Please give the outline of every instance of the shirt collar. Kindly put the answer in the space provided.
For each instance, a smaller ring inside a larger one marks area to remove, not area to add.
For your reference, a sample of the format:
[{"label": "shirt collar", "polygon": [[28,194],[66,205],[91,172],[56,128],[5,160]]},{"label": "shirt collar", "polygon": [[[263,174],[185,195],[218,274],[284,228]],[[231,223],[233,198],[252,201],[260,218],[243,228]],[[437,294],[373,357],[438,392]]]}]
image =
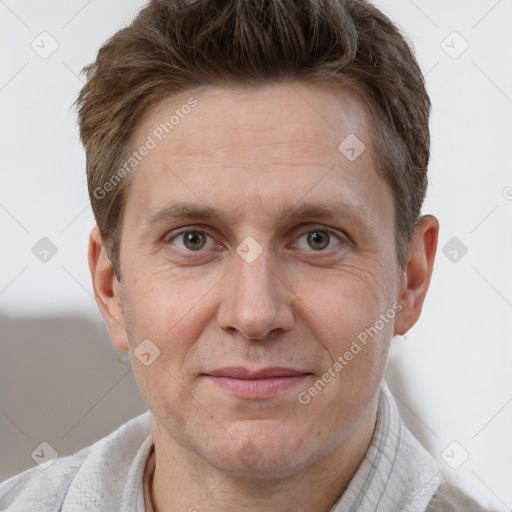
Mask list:
[{"label": "shirt collar", "polygon": [[414,437],[402,422],[398,409],[390,391],[385,382],[381,383],[376,425],[370,446],[359,468],[345,491],[331,512],[357,512],[364,511],[387,512],[391,510],[399,510],[405,512],[419,512],[424,510],[435,492],[441,480],[441,475],[433,458]]}]

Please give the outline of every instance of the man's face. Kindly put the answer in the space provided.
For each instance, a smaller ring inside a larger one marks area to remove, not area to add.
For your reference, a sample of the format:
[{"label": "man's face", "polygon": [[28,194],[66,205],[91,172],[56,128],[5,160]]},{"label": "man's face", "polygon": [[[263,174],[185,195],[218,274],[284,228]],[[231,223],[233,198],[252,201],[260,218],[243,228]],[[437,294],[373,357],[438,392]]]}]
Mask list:
[{"label": "man's face", "polygon": [[[228,471],[288,473],[311,464],[335,450],[353,430],[374,400],[393,333],[393,315],[402,279],[395,252],[393,201],[390,189],[377,172],[366,118],[358,101],[347,92],[316,85],[281,83],[249,91],[212,87],[158,104],[139,124],[133,146],[136,151],[151,138],[157,143],[134,169],[125,208],[120,251],[123,312],[136,377],[143,397],[154,415],[156,434],[215,466]],[[145,340],[145,346],[143,363],[132,352]],[[176,115],[168,133],[157,128]],[[192,109],[182,108],[192,96],[198,102]],[[194,209],[211,211],[211,216],[194,215]]]}]

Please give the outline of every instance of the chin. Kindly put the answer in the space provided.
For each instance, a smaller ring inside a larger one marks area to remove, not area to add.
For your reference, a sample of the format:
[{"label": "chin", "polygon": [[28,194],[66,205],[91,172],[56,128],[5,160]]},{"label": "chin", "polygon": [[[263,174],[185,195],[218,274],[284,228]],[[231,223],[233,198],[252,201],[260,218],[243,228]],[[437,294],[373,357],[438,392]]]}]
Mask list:
[{"label": "chin", "polygon": [[297,460],[297,457],[284,459],[278,451],[270,454],[261,452],[258,456],[244,454],[242,457],[237,453],[232,454],[228,459],[224,459],[220,464],[218,460],[214,461],[210,461],[212,465],[223,471],[242,478],[248,478],[259,480],[278,479],[291,477],[308,464],[304,461]]},{"label": "chin", "polygon": [[[209,461],[219,469],[241,476],[249,476],[256,478],[268,479],[270,474],[274,478],[288,477],[311,463],[314,456],[314,446],[304,441],[312,438],[299,433],[281,432],[271,432],[277,427],[274,421],[269,429],[268,422],[257,422],[261,425],[254,425],[254,430],[251,434],[250,429],[244,428],[244,434],[230,432],[232,436],[228,445],[222,446],[217,446],[216,455]],[[267,423],[265,426],[260,423]]]}]

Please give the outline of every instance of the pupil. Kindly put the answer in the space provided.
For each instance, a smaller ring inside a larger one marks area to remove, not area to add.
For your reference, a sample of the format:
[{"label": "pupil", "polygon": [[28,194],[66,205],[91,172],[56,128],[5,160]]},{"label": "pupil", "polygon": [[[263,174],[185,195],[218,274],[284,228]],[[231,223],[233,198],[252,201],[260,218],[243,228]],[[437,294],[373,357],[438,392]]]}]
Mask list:
[{"label": "pupil", "polygon": [[184,235],[184,243],[186,247],[190,249],[195,250],[199,249],[204,246],[204,236],[200,233],[193,232],[189,232]]},{"label": "pupil", "polygon": [[312,232],[308,235],[308,239],[310,246],[314,249],[322,249],[328,246],[329,240],[329,235],[326,233],[320,232]]}]

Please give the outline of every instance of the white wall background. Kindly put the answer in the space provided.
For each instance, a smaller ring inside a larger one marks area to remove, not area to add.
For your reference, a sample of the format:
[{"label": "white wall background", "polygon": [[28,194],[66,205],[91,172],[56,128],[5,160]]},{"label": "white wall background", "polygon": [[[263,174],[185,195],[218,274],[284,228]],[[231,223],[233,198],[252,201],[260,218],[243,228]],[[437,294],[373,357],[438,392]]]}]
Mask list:
[{"label": "white wall background", "polygon": [[[500,511],[512,510],[512,371],[512,170],[512,30],[512,0],[377,0],[375,4],[400,25],[414,44],[433,101],[431,184],[424,212],[436,214],[441,223],[440,244],[431,289],[420,322],[393,346],[390,385],[409,425],[437,459],[444,472],[486,505]],[[0,252],[1,364],[0,421],[1,479],[34,464],[29,453],[46,439],[62,454],[71,453],[105,434],[144,408],[128,368],[108,342],[94,302],[86,260],[87,235],[93,223],[87,196],[83,155],[71,106],[82,84],[79,74],[82,67],[93,60],[101,44],[120,27],[129,22],[143,2],[134,0],[0,0],[0,217],[2,248]],[[31,248],[43,237],[49,238],[59,251],[45,263],[36,258]],[[44,53],[59,45],[51,55],[43,59],[31,46]],[[58,324],[45,323],[45,318],[60,320]],[[457,469],[453,469],[467,454],[468,458]]]}]

